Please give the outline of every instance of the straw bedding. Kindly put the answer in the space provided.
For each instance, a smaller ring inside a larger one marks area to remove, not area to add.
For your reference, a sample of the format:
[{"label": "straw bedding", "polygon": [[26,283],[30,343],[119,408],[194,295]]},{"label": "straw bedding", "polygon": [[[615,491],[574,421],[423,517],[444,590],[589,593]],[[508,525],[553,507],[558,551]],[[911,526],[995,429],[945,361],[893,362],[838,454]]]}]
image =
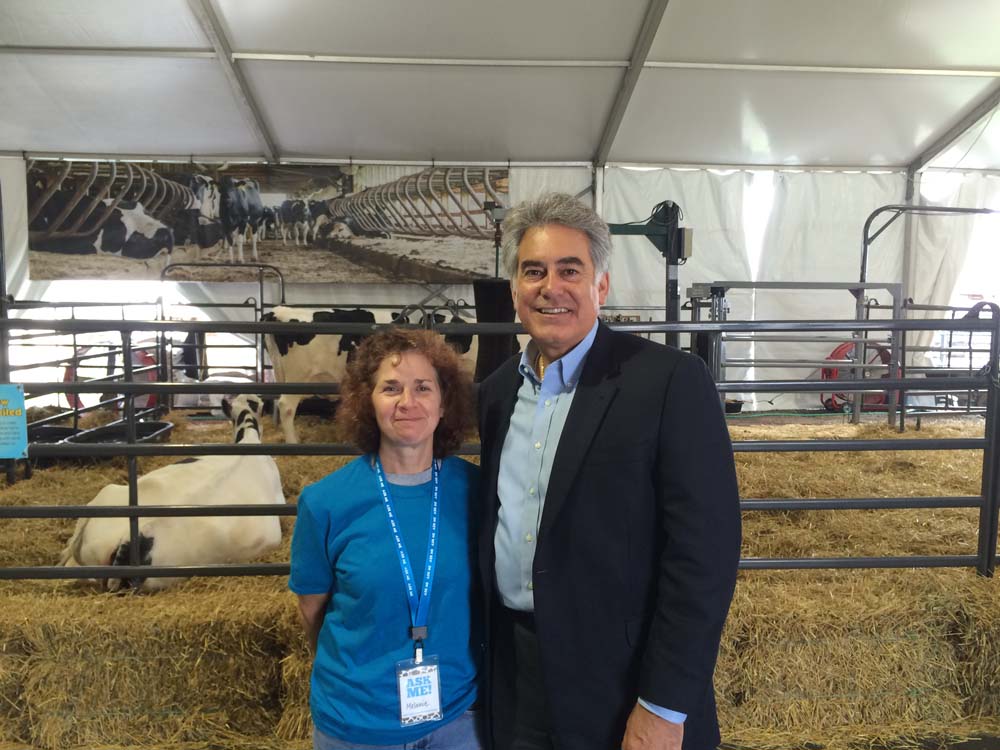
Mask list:
[{"label": "straw bedding", "polygon": [[[193,579],[152,596],[111,596],[82,584],[38,581],[0,582],[0,746],[46,748],[154,746],[166,750],[306,748],[311,730],[308,706],[309,660],[285,578]],[[725,741],[735,747],[931,747],[986,732],[1000,734],[1000,630],[996,584],[967,570],[901,570],[893,571],[758,571],[741,573],[717,668],[717,696]],[[977,451],[926,452],[736,454],[743,497],[838,497],[979,494],[982,453]],[[744,557],[777,557],[912,554],[973,554],[979,512],[960,510],[747,512],[744,516]],[[106,483],[125,481],[124,460],[37,470],[33,479],[0,491],[3,504],[84,504]],[[12,520],[0,523],[0,565],[53,565],[72,530],[73,521]],[[749,426],[741,422],[731,427],[734,439],[897,437],[882,425]],[[287,500],[294,502],[301,488],[351,459],[340,457],[277,457]],[[230,441],[226,422],[194,422],[174,413],[172,443]],[[938,423],[908,437],[982,435],[982,421]],[[334,441],[330,427],[317,419],[298,419],[303,442]],[[287,561],[293,518],[283,519],[284,544],[264,560]],[[142,459],[143,473],[177,458]],[[265,440],[280,441],[279,433],[267,422]]]}]

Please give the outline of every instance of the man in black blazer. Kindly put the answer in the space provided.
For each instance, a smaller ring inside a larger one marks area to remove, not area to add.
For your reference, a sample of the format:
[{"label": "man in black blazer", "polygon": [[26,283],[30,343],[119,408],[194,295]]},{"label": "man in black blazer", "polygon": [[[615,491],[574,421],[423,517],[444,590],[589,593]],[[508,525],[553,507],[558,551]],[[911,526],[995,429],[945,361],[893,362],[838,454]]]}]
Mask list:
[{"label": "man in black blazer", "polygon": [[723,626],[735,586],[740,546],[740,516],[732,450],[717,391],[705,365],[689,354],[605,327],[597,318],[609,290],[610,235],[606,224],[594,212],[568,195],[550,194],[511,210],[504,222],[504,256],[516,309],[532,340],[522,355],[504,364],[480,386],[479,409],[483,478],[480,571],[487,601],[488,654],[485,704],[489,736],[496,750],[637,750],[649,748],[705,750],[720,743],[712,678]]}]

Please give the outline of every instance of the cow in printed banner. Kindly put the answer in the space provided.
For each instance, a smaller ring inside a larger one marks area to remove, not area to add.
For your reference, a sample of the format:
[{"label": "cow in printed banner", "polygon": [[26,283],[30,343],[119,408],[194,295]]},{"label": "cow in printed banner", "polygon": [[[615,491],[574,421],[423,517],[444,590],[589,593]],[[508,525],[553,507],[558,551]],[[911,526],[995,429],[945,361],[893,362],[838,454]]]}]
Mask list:
[{"label": "cow in printed banner", "polygon": [[68,231],[80,218],[85,201],[80,201],[70,209],[73,192],[59,189],[46,202],[32,222],[30,228],[30,250],[68,254],[111,254],[146,262],[161,255],[166,265],[174,246],[174,238],[172,230],[146,212],[142,204],[134,201],[117,201],[103,199],[94,213],[83,222],[80,230],[73,232]]},{"label": "cow in printed banner", "polygon": [[270,206],[265,206],[263,212],[260,235],[262,240],[267,240],[270,232],[270,239],[278,239],[279,227],[277,213],[277,208]]},{"label": "cow in printed banner", "polygon": [[234,248],[236,248],[240,264],[245,262],[243,247],[247,234],[251,237],[254,260],[259,261],[257,245],[258,235],[263,222],[264,210],[260,195],[259,184],[253,179],[236,179],[225,175],[221,181],[220,216],[228,250],[230,263],[234,261]]},{"label": "cow in printed banner", "polygon": [[308,202],[309,220],[309,226],[307,232],[307,240],[310,233],[314,244],[319,237],[321,228],[331,220],[329,205],[328,201],[320,201],[312,200]]},{"label": "cow in printed banner", "polygon": [[310,217],[309,208],[303,200],[295,199],[284,200],[279,209],[280,224],[283,244],[287,245],[287,240],[290,234],[296,245],[308,243],[308,236]]},{"label": "cow in printed banner", "polygon": [[174,231],[178,245],[197,244],[196,260],[201,260],[201,251],[213,248],[224,240],[224,231],[219,216],[221,195],[217,183],[210,177],[199,174],[189,175],[183,182],[191,191],[192,198],[186,207],[178,211],[174,226]]}]

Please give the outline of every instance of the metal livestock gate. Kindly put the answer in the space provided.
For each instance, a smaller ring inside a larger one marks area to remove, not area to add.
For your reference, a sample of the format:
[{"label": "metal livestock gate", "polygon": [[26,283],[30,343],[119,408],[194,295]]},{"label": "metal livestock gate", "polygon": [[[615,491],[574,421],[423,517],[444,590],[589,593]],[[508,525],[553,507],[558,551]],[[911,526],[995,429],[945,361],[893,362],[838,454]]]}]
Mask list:
[{"label": "metal livestock gate", "polygon": [[[837,389],[854,393],[913,389],[944,391],[982,390],[988,393],[984,437],[953,439],[823,440],[738,441],[733,444],[736,452],[936,450],[983,450],[981,494],[967,497],[922,497],[806,499],[742,499],[743,511],[830,510],[927,508],[976,508],[979,512],[977,555],[805,558],[748,558],[739,563],[745,569],[973,567],[982,575],[992,575],[995,566],[1000,485],[1000,367],[1000,315],[990,320],[786,321],[614,324],[615,328],[636,333],[700,333],[713,337],[732,334],[841,332],[868,336],[871,332],[936,330],[986,333],[990,336],[989,367],[981,374],[944,379],[939,382],[901,378],[839,380]],[[10,522],[26,518],[128,517],[131,529],[130,565],[65,568],[54,566],[0,568],[0,579],[35,579],[287,575],[288,564],[209,565],[175,568],[138,565],[138,517],[150,516],[295,515],[295,506],[232,505],[221,508],[137,505],[138,457],[156,455],[354,455],[355,449],[341,444],[271,444],[251,446],[227,444],[142,445],[134,439],[140,416],[134,402],[137,394],[246,393],[246,383],[202,383],[136,382],[130,354],[135,332],[310,333],[314,334],[369,333],[378,327],[370,324],[79,320],[71,321],[7,320],[5,303],[0,303],[0,341],[7,343],[12,330],[32,332],[58,330],[71,335],[110,330],[121,336],[125,378],[114,387],[125,399],[126,444],[30,445],[29,458],[72,456],[127,456],[130,503],[127,507],[47,506],[0,506],[0,519]],[[793,380],[789,381],[719,381],[719,392],[814,392],[829,388],[829,382]],[[289,383],[254,385],[259,395],[337,393],[337,384]],[[106,383],[25,383],[26,395],[102,392]],[[441,333],[473,333],[485,336],[522,332],[519,326],[500,323],[435,325]],[[0,380],[9,381],[7,348],[0,349]],[[465,445],[460,453],[477,454],[478,445]]]}]

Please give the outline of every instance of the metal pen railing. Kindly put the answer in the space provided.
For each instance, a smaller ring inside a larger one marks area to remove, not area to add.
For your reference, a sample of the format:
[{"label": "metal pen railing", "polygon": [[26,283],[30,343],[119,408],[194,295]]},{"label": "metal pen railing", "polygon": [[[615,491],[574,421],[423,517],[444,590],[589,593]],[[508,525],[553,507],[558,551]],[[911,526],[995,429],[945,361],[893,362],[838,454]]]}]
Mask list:
[{"label": "metal pen railing", "polygon": [[[740,507],[744,511],[934,508],[979,508],[976,555],[811,558],[753,558],[740,561],[743,568],[814,568],[973,567],[982,575],[991,575],[995,569],[998,514],[1000,507],[1000,426],[997,419],[1000,406],[1000,320],[968,320],[818,321],[769,321],[713,323],[627,323],[612,327],[637,333],[696,332],[717,336],[730,332],[936,330],[953,326],[958,330],[990,331],[990,370],[984,374],[919,385],[933,391],[975,388],[988,391],[985,432],[982,438],[930,439],[735,441],[735,452],[983,450],[981,489],[979,496],[804,499],[744,499]],[[246,383],[146,383],[124,382],[115,386],[126,398],[127,444],[31,445],[28,457],[125,455],[129,474],[129,505],[125,507],[56,506],[0,507],[0,518],[91,517],[127,517],[132,527],[129,565],[64,568],[52,566],[0,568],[0,578],[109,578],[212,575],[285,575],[288,564],[213,565],[172,568],[138,565],[137,524],[139,516],[179,516],[294,515],[294,506],[232,506],[220,507],[138,506],[137,459],[145,455],[355,455],[353,448],[341,444],[253,445],[221,444],[179,445],[146,445],[135,443],[136,411],[132,400],[139,394],[246,393]],[[380,327],[368,324],[159,321],[75,321],[62,321],[68,332],[117,331],[122,335],[124,353],[130,353],[133,331],[195,330],[255,333],[370,333]],[[830,388],[824,381],[722,381],[717,384],[719,392],[815,392]],[[337,384],[297,383],[254,384],[253,390],[261,395],[337,393]],[[880,380],[854,379],[838,381],[838,389],[857,393],[913,387],[915,379],[895,377]],[[519,325],[486,323],[436,325],[441,333],[507,334],[522,332]],[[77,393],[97,392],[99,385],[84,383],[25,383],[25,392],[34,395],[65,391]],[[0,328],[41,329],[53,326],[51,321],[0,321]],[[465,445],[463,453],[477,453],[476,445]]]}]

